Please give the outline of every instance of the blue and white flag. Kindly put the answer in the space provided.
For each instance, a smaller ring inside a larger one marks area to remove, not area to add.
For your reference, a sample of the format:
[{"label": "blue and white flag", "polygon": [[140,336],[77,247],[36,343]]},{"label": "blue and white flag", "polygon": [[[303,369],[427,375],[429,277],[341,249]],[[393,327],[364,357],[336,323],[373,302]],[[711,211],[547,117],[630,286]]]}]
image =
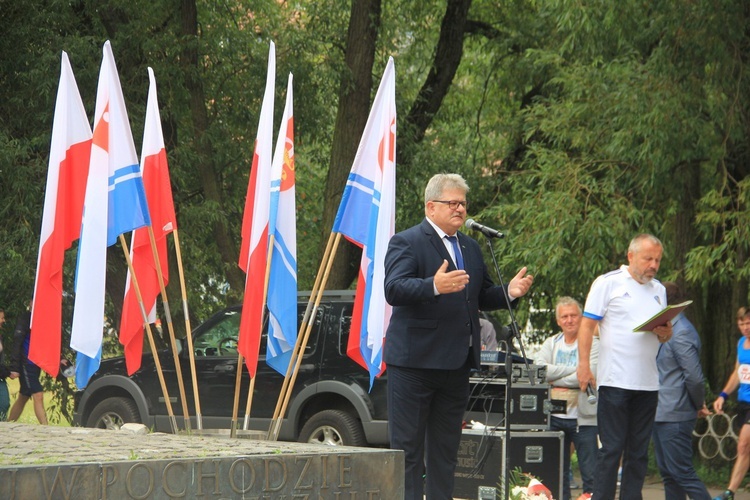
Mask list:
[{"label": "blue and white flag", "polygon": [[71,348],[78,352],[76,364],[76,384],[79,389],[85,387],[99,366],[104,325],[104,309],[107,247],[115,243],[119,235],[150,224],[146,199],[137,156],[117,70],[109,41],[103,46],[103,57],[98,84],[89,174],[84,201],[84,210],[76,273],[75,298],[71,339]]},{"label": "blue and white flag", "polygon": [[374,380],[385,368],[382,362],[382,352],[384,337],[391,315],[391,306],[386,303],[384,291],[384,261],[388,243],[395,230],[395,172],[396,130],[395,71],[393,59],[389,58],[366,124],[333,227],[333,232],[338,232],[363,249],[347,351],[349,356],[369,371],[371,387]]},{"label": "blue and white flag", "polygon": [[272,162],[271,177],[271,203],[269,221],[269,234],[273,235],[273,246],[269,251],[271,260],[267,300],[269,315],[266,360],[267,364],[281,374],[287,373],[297,336],[297,277],[296,232],[295,179],[293,109],[293,77],[290,73],[288,80],[286,103]]}]

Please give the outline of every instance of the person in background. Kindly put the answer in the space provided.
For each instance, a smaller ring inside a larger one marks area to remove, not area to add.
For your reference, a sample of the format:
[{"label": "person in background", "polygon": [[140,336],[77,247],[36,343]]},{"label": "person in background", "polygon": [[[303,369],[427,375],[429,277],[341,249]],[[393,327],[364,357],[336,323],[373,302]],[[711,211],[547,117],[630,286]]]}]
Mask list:
[{"label": "person in background", "polygon": [[[700,354],[701,344],[698,333],[690,321],[681,312],[672,320],[673,330],[672,338],[660,346],[657,358],[657,365],[659,373],[659,395],[653,433],[653,440],[657,464],[661,475],[666,499],[683,498],[687,496],[693,500],[710,500],[711,496],[695,471],[692,460],[692,434],[698,417],[706,417],[709,413],[705,403],[704,377],[700,363]],[[686,300],[679,286],[672,282],[664,282],[668,304],[678,304]]]},{"label": "person in background", "polygon": [[496,351],[498,347],[498,344],[496,332],[492,322],[487,319],[481,317],[479,318],[480,328],[480,335],[482,346],[482,350]]},{"label": "person in background", "polygon": [[40,368],[28,359],[28,355],[30,336],[30,327],[32,302],[30,302],[28,310],[19,318],[14,333],[14,341],[13,354],[11,360],[11,379],[20,378],[20,386],[19,395],[10,410],[8,421],[17,421],[29,399],[32,399],[35,414],[40,424],[46,425],[48,422],[44,406],[44,392],[39,379],[41,372]]},{"label": "person in background", "polygon": [[[561,328],[561,333],[548,337],[544,342],[537,356],[537,363],[546,366],[547,381],[552,385],[550,398],[564,400],[568,403],[566,415],[551,415],[550,430],[564,432],[563,459],[563,500],[569,500],[571,496],[571,460],[571,443],[575,445],[583,486],[583,499],[590,498],[593,491],[598,446],[597,435],[596,403],[590,405],[586,392],[580,390],[576,373],[579,355],[577,338],[582,319],[582,310],[579,302],[570,297],[560,297],[555,307],[557,325]],[[590,352],[590,367],[595,374],[598,360],[598,339],[594,337]]]},{"label": "person in background", "polygon": [[742,423],[737,445],[737,454],[728,485],[726,490],[714,500],[734,500],[736,491],[740,486],[750,466],[750,308],[740,307],[736,316],[738,328],[742,335],[737,345],[737,355],[735,368],[721,392],[714,402],[713,407],[717,414],[722,414],[726,400],[731,393],[738,389],[738,400],[736,420]]},{"label": "person in background", "polygon": [[10,376],[10,372],[5,363],[5,355],[2,340],[2,327],[5,322],[5,313],[3,309],[0,309],[0,421],[5,421],[7,417],[7,413],[10,405],[10,399],[7,385],[6,378]]},{"label": "person in background", "polygon": [[468,185],[458,174],[437,174],[430,179],[424,193],[425,219],[419,224],[396,234],[390,240],[385,259],[385,299],[394,307],[386,335],[383,360],[388,366],[387,402],[390,448],[404,450],[406,500],[446,500],[452,497],[463,419],[469,400],[469,377],[471,369],[479,369],[481,345],[479,311],[511,307],[511,303],[528,292],[534,278],[523,267],[504,289],[494,284],[486,267],[479,244],[473,239],[459,231],[466,218]]},{"label": "person in background", "polygon": [[[656,358],[661,343],[668,341],[672,334],[671,323],[656,327],[652,332],[632,331],[667,306],[666,290],[655,277],[661,262],[663,246],[659,239],[649,234],[640,234],[631,240],[627,254],[628,264],[599,277],[592,283],[586,302],[578,338],[579,359],[577,372],[580,390],[585,391],[588,386],[598,387],[598,427],[601,444],[598,455],[593,497],[597,500],[611,500],[615,498],[619,462],[623,457],[620,499],[640,499],[648,464],[648,451],[658,399],[659,382]],[[598,372],[595,379],[590,366],[590,352],[597,325],[600,339]]]}]

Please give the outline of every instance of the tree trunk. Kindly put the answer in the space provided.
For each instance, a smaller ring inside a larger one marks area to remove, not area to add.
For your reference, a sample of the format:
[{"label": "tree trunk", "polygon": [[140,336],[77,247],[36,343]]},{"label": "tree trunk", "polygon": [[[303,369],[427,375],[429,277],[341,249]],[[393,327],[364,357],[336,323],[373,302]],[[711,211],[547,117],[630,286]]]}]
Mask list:
[{"label": "tree trunk", "polygon": [[406,119],[408,139],[407,144],[419,143],[423,138],[427,129],[431,124],[451,86],[463,54],[463,43],[467,22],[468,13],[472,0],[449,0],[444,17],[442,21],[440,34],[433,62],[429,73]]},{"label": "tree trunk", "polygon": [[[217,206],[222,214],[226,214],[223,208],[223,198],[220,190],[213,158],[215,157],[211,141],[205,134],[209,124],[208,115],[205,104],[205,94],[199,73],[200,67],[197,46],[198,32],[196,0],[182,0],[181,33],[183,38],[182,63],[186,87],[190,96],[190,106],[192,118],[192,135],[195,139],[196,149],[201,161],[197,162],[205,200]],[[225,265],[226,276],[231,289],[230,293],[238,297],[243,293],[245,280],[242,272],[237,265],[239,256],[238,247],[229,232],[226,220],[222,216],[213,227],[213,232],[221,258]]]},{"label": "tree trunk", "polygon": [[[339,93],[339,100],[332,147],[330,164],[325,189],[325,204],[323,216],[323,232],[322,243],[326,245],[340,202],[341,198],[369,113],[373,80],[372,76],[377,36],[380,24],[381,0],[353,0],[351,10],[346,49],[345,61],[349,72],[342,75]],[[352,244],[342,243],[338,249],[336,258],[327,285],[328,289],[348,288],[357,276],[361,250]]]},{"label": "tree trunk", "polygon": [[[324,234],[322,241],[326,241],[338,208],[343,190],[369,111],[375,41],[380,20],[380,0],[353,0],[347,43],[346,62],[352,73],[342,79],[331,161],[326,187],[326,204],[323,217]],[[398,159],[399,169],[403,172],[398,176],[405,183],[411,177],[408,173],[410,146],[421,141],[434,118],[450,88],[463,54],[463,42],[471,0],[449,0],[441,26],[441,31],[430,71],[406,119],[406,125],[400,137]],[[344,244],[339,247],[327,288],[348,288],[356,278],[361,251],[352,245]],[[422,185],[413,189],[423,189]]]},{"label": "tree trunk", "polygon": [[[680,179],[674,186],[673,196],[679,200],[679,206],[674,218],[674,232],[672,248],[665,249],[669,254],[674,255],[674,267],[679,273],[676,281],[687,297],[693,301],[693,305],[686,310],[685,314],[696,327],[704,345],[706,336],[705,329],[707,315],[703,299],[702,288],[700,284],[690,284],[685,281],[684,272],[688,251],[695,246],[697,237],[696,230],[693,223],[695,216],[695,207],[701,197],[700,188],[700,162],[693,162],[686,164],[679,164],[674,170],[672,179]],[[702,349],[702,356],[705,360],[706,354],[706,349]]]},{"label": "tree trunk", "polygon": [[[739,307],[748,307],[748,280],[737,276],[729,284],[717,283],[716,279],[707,278],[708,293],[706,301],[709,311],[709,317],[706,326],[707,335],[704,350],[708,347],[708,351],[705,355],[707,377],[713,390],[718,394],[734,368],[737,357],[737,344],[740,334],[737,328],[735,315]],[[750,175],[750,171],[745,161],[726,161],[727,177],[732,180],[731,183],[738,183]],[[735,252],[734,263],[735,269],[743,269],[748,257],[744,242],[737,242]],[[714,238],[715,242],[730,242],[725,233],[719,232]],[[731,196],[740,204],[739,188],[735,188]]]}]

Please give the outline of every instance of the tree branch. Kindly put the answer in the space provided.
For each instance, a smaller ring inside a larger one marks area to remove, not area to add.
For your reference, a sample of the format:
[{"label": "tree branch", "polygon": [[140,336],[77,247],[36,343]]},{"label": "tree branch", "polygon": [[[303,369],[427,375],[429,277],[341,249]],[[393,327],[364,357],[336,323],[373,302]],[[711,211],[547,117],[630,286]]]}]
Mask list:
[{"label": "tree branch", "polygon": [[426,131],[432,122],[450,88],[463,54],[463,42],[471,0],[449,0],[442,22],[440,34],[431,69],[406,118],[407,132],[411,134],[411,143],[418,143],[423,139]]}]

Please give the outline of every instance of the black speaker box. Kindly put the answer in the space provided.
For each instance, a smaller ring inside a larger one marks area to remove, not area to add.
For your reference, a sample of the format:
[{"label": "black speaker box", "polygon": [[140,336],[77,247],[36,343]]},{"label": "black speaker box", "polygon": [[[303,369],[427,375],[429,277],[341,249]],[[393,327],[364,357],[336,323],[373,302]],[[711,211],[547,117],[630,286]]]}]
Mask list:
[{"label": "black speaker box", "polygon": [[[500,492],[505,475],[503,449],[505,430],[492,430],[488,428],[483,430],[463,430],[455,475],[454,498],[488,500],[495,500]],[[562,477],[563,433],[558,431],[511,431],[509,451],[510,471],[518,469],[539,479],[552,493],[555,499],[562,499]]]},{"label": "black speaker box", "polygon": [[[550,394],[549,385],[545,382],[532,385],[526,382],[516,382],[511,385],[510,424],[512,430],[549,430]],[[504,407],[506,388],[506,380],[497,378],[485,377],[473,377],[469,380],[473,383],[469,401],[467,420],[477,420],[489,425],[496,425],[502,422],[502,414],[506,413]]]}]

